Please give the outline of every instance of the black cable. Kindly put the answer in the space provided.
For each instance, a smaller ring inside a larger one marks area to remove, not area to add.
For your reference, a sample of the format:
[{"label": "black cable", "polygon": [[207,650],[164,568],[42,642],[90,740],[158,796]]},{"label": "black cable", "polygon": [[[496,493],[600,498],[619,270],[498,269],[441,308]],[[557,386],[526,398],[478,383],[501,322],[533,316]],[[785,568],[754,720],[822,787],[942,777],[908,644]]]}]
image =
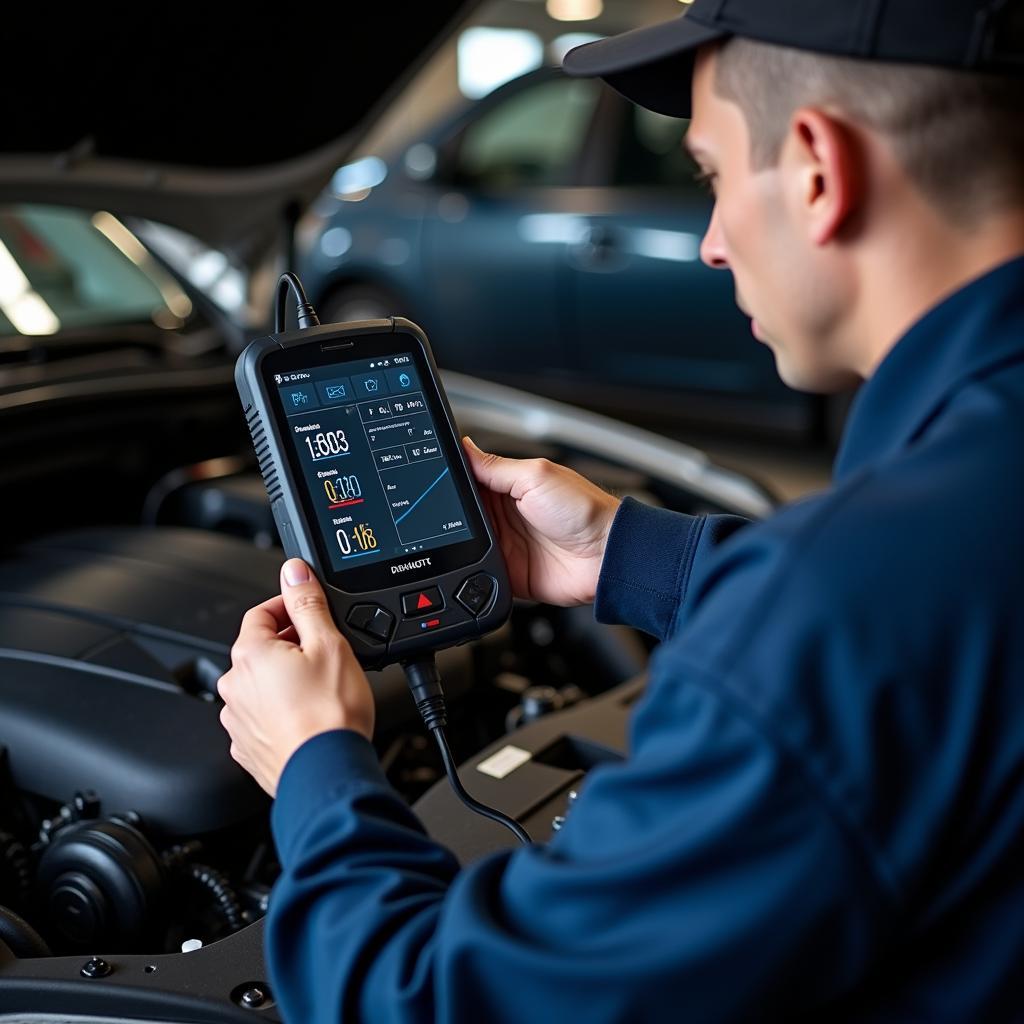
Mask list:
[{"label": "black cable", "polygon": [[300,329],[319,326],[320,322],[313,306],[308,300],[301,283],[295,274],[287,272],[280,276],[277,288],[275,306],[275,333],[284,333],[286,329],[286,300],[289,289],[293,291],[297,304],[297,321]]},{"label": "black cable", "polygon": [[165,867],[182,881],[193,885],[212,897],[222,918],[231,932],[238,931],[245,923],[239,896],[225,875],[208,865],[196,862],[195,858],[204,851],[200,841],[190,841],[183,844],[173,846],[162,855],[162,861]]},{"label": "black cable", "polygon": [[183,844],[177,844],[162,853],[161,858],[164,867],[171,872],[178,872],[195,859],[203,850],[203,844],[196,840],[191,840]]},{"label": "black cable", "polygon": [[17,958],[21,959],[51,957],[53,954],[46,942],[30,924],[9,908],[0,905],[0,939]]},{"label": "black cable", "polygon": [[471,810],[509,829],[522,844],[527,845],[531,842],[530,836],[520,824],[502,812],[478,801],[466,791],[457,772],[457,768],[442,727],[434,726],[431,730],[437,742],[447,775],[452,788],[459,799]]},{"label": "black cable", "polygon": [[185,876],[211,896],[230,932],[235,932],[241,929],[244,923],[242,908],[238,897],[226,876],[211,866],[199,863],[191,863],[184,867]]},{"label": "black cable", "polygon": [[464,805],[474,812],[508,828],[522,844],[529,844],[531,840],[528,834],[518,822],[502,812],[478,801],[467,792],[459,777],[456,764],[444,732],[444,727],[447,723],[445,699],[434,657],[430,655],[420,660],[402,663],[416,707],[426,726],[435,737],[449,782],[456,795]]}]

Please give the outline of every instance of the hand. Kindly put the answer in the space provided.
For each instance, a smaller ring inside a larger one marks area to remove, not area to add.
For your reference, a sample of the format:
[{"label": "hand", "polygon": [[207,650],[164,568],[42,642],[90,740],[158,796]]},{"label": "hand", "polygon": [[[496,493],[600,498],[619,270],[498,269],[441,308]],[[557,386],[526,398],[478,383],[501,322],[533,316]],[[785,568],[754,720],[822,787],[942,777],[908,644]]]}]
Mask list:
[{"label": "hand", "polygon": [[332,729],[353,729],[370,739],[374,723],[374,702],[369,683],[349,644],[333,624],[322,587],[301,559],[290,559],[281,569],[282,594],[247,611],[231,653],[232,667],[218,682],[218,692],[225,703],[220,718],[232,741],[230,754],[273,797],[287,760],[309,738]]},{"label": "hand", "polygon": [[544,459],[514,460],[482,452],[469,438],[464,438],[464,446],[496,530],[508,568],[515,596],[563,606],[590,604],[594,599],[608,535],[620,501],[573,471]]}]

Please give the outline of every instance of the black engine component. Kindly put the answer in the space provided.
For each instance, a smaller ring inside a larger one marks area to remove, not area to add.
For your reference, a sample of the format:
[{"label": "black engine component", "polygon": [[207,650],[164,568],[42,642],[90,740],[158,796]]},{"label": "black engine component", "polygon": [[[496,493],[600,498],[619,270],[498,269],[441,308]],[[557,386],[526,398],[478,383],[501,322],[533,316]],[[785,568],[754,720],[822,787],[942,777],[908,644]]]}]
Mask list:
[{"label": "black engine component", "polygon": [[247,923],[239,897],[226,875],[209,865],[198,861],[203,849],[202,842],[193,841],[175,846],[163,854],[162,861],[178,891],[189,890],[213,905],[220,920],[220,924],[230,932],[236,931]]},{"label": "black engine component", "polygon": [[186,877],[213,900],[226,927],[232,932],[243,926],[243,913],[238,897],[227,878],[223,873],[208,865],[194,862],[186,868]]},{"label": "black engine component", "polygon": [[216,680],[230,664],[229,651],[243,613],[277,587],[278,559],[239,541],[187,531],[108,531],[61,535],[19,549],[0,564],[0,724],[16,789],[58,801],[84,783],[102,793],[109,807],[136,809],[146,821],[168,835],[193,835],[226,828],[265,813],[268,803],[262,791],[229,757],[214,695]]},{"label": "black engine component", "polygon": [[[183,838],[226,830],[266,817],[270,800],[230,757],[215,695],[216,680],[230,665],[230,650],[244,612],[279,590],[280,551],[259,551],[243,540],[194,530],[160,529],[94,529],[59,535],[16,548],[0,564],[0,737],[8,749],[13,783],[17,790],[58,802],[84,784],[100,792],[110,808],[132,808],[163,836]],[[400,668],[372,675],[380,730],[415,717]],[[472,659],[467,647],[442,653],[442,667],[450,697],[469,690],[472,682]]]},{"label": "black engine component", "polygon": [[[518,819],[537,842],[546,841],[559,828],[578,789],[585,784],[587,774],[596,766],[625,760],[628,747],[628,725],[632,706],[644,692],[646,680],[641,677],[611,690],[598,697],[544,714],[480,751],[459,768],[463,783],[473,796]],[[464,864],[509,846],[512,841],[505,829],[483,818],[469,816],[444,781],[438,781],[413,807],[433,837],[447,846]]]},{"label": "black engine component", "polygon": [[[243,612],[277,590],[281,555],[239,539],[192,529],[85,529],[10,548],[0,562],[0,740],[0,863],[0,1001],[6,1009],[38,1009],[44,987],[77,992],[85,957],[99,955],[111,966],[109,978],[87,990],[106,993],[104,1006],[146,1015],[152,991],[160,990],[162,1014],[203,994],[216,1000],[264,986],[261,919],[279,869],[268,829],[266,796],[231,759],[218,716],[215,682],[229,663],[231,645]],[[600,699],[594,741],[588,743],[584,707],[558,711],[581,696],[573,680],[583,677],[587,697],[608,689],[643,664],[646,653],[633,636],[595,626],[582,616],[521,605],[508,629],[478,644],[442,652],[440,660],[453,715],[453,740],[467,757],[504,732],[506,715],[530,689],[526,718],[549,711],[517,733],[514,740],[532,759],[500,782],[470,768],[467,788],[488,799],[480,784],[497,786],[495,805],[520,816],[543,837],[563,810],[565,787],[575,786],[592,762],[617,758],[628,695],[615,691]],[[421,732],[400,667],[370,675],[377,701],[377,734],[388,775],[411,802],[437,779],[440,767]],[[454,843],[460,857],[505,843],[477,824],[435,787],[418,805],[431,832]],[[201,939],[204,948],[183,957],[178,953],[186,939]],[[561,736],[557,722],[572,720],[571,735]],[[83,785],[99,792],[85,792],[59,804]],[[268,1002],[258,1009],[271,1020],[275,1010]],[[66,1013],[71,1003],[46,1004]]]},{"label": "black engine component", "polygon": [[63,828],[45,850],[39,864],[37,886],[49,928],[64,944],[77,948],[93,948],[114,942],[140,944],[152,941],[159,924],[165,888],[164,870],[159,856],[149,841],[133,823],[121,818],[79,822]]},{"label": "black engine component", "polygon": [[0,946],[5,946],[15,956],[22,959],[51,956],[52,954],[47,944],[30,924],[8,908],[0,906]]},{"label": "black engine component", "polygon": [[24,909],[29,897],[31,886],[31,866],[27,847],[14,836],[7,832],[0,831],[0,899],[13,909]]}]

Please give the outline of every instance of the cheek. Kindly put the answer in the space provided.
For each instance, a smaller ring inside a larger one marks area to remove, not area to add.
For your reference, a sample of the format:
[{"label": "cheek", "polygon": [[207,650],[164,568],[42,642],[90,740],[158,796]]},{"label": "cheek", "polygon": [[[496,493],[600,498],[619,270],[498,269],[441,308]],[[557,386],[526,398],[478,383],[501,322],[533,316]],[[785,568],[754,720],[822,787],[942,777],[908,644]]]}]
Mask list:
[{"label": "cheek", "polygon": [[743,223],[744,213],[742,206],[736,202],[730,202],[725,196],[718,196],[717,201],[717,217],[720,234],[728,253],[730,266],[734,266],[735,262],[743,259],[743,233],[739,227]]},{"label": "cheek", "polygon": [[762,308],[750,311],[759,318],[772,319],[772,309],[785,299],[787,291],[800,287],[794,280],[794,261],[799,260],[781,199],[775,193],[770,183],[754,176],[736,197],[722,223],[722,231],[738,273],[737,284],[751,302],[760,302]]},{"label": "cheek", "polygon": [[719,201],[719,218],[721,235],[729,255],[730,264],[734,271],[738,270],[743,285],[756,288],[761,277],[766,273],[772,262],[771,253],[775,246],[776,232],[768,214],[756,191],[748,185],[721,197]]}]

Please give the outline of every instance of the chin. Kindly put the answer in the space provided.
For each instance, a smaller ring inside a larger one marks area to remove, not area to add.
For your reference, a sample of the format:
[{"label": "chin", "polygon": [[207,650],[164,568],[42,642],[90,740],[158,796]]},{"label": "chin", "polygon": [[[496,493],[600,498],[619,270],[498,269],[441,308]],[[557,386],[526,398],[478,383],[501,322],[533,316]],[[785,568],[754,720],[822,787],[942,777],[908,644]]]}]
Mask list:
[{"label": "chin", "polygon": [[793,359],[791,354],[771,341],[770,346],[774,355],[777,373],[784,384],[794,390],[810,393],[824,393],[828,390],[825,380],[826,376],[819,367],[805,365]]},{"label": "chin", "polygon": [[861,379],[854,373],[833,367],[809,366],[797,366],[776,351],[776,369],[783,383],[794,390],[807,393],[827,395],[847,391],[861,383]]}]

